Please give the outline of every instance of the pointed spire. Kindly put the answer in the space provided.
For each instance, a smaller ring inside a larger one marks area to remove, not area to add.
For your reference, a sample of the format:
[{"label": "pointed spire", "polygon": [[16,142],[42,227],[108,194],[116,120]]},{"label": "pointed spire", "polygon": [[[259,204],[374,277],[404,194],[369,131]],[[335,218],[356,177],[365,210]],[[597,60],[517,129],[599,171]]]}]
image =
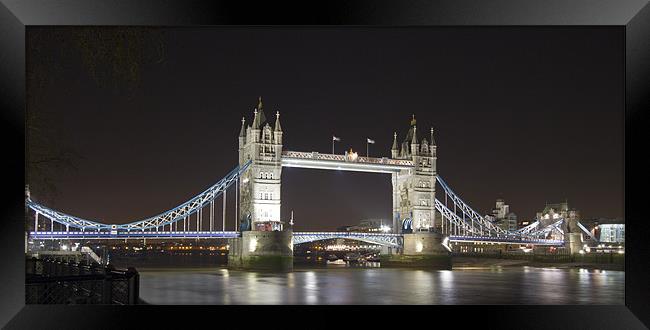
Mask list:
[{"label": "pointed spire", "polygon": [[[417,133],[416,127],[417,126],[413,125],[413,134],[411,142],[413,144],[418,144]],[[415,119],[413,119],[412,124],[414,120]]]},{"label": "pointed spire", "polygon": [[434,130],[432,126],[430,131],[431,133],[431,146],[436,146],[436,143],[434,137]]},{"label": "pointed spire", "polygon": [[394,132],[394,138],[393,143],[391,149],[392,150],[396,150],[398,149],[397,144],[397,134],[398,133]]},{"label": "pointed spire", "polygon": [[245,119],[243,116],[241,122],[242,123],[240,131],[239,137],[245,137]]},{"label": "pointed spire", "polygon": [[258,116],[259,116],[258,123],[258,127],[262,127],[262,126],[266,121],[266,119],[263,107],[262,99],[261,95],[258,99],[258,104],[257,108],[259,113]]},{"label": "pointed spire", "polygon": [[277,132],[281,132],[282,130],[279,119],[280,115],[279,111],[276,111],[275,131]]},{"label": "pointed spire", "polygon": [[416,120],[414,114],[410,123],[410,127],[405,138],[404,143],[408,143],[411,144],[416,143],[417,145],[417,140],[415,126]]},{"label": "pointed spire", "polygon": [[254,110],[254,115],[252,128],[254,129],[258,129],[260,125],[259,117],[258,115],[258,111],[256,107]]}]

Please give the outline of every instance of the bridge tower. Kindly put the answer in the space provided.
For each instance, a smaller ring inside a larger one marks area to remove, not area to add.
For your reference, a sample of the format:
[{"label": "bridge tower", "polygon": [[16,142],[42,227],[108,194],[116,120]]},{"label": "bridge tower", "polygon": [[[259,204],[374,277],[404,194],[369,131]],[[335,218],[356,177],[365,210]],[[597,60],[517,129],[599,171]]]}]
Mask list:
[{"label": "bridge tower", "polygon": [[409,160],[413,161],[413,168],[402,170],[397,173],[392,174],[393,198],[393,233],[399,233],[425,231],[433,230],[435,225],[435,207],[434,202],[435,198],[436,166],[436,144],[433,138],[433,130],[431,130],[431,143],[425,138],[418,140],[418,132],[414,115],[405,139],[399,145],[397,133],[395,133],[391,152],[392,158]]},{"label": "bridge tower", "polygon": [[240,166],[251,160],[251,164],[239,180],[239,214],[241,238],[233,240],[229,254],[229,264],[234,267],[256,269],[288,270],[292,268],[293,249],[292,240],[292,232],[290,228],[285,229],[281,220],[281,184],[282,162],[282,139],[283,135],[278,112],[276,112],[274,126],[267,122],[261,97],[254,111],[253,118],[251,125],[246,126],[245,117],[242,121],[239,136],[239,162]]},{"label": "bridge tower", "polygon": [[277,229],[281,227],[281,177],[282,167],[281,163],[282,143],[282,131],[279,118],[279,112],[276,112],[274,127],[267,123],[262,101],[260,96],[258,105],[255,109],[252,124],[246,127],[243,117],[239,137],[239,162],[240,166],[252,159],[252,164],[240,180],[240,218],[245,225],[247,220],[250,227],[245,229],[252,230]]},{"label": "bridge tower", "polygon": [[411,160],[413,164],[412,168],[401,170],[392,175],[393,197],[393,232],[403,234],[403,248],[399,251],[382,254],[381,263],[386,266],[419,267],[446,269],[451,269],[451,258],[449,252],[443,245],[443,237],[436,228],[440,225],[435,223],[435,212],[436,152],[436,145],[433,135],[433,129],[431,129],[431,143],[425,138],[419,141],[415,116],[413,116],[406,136],[400,145],[395,132],[391,153],[393,159]]}]

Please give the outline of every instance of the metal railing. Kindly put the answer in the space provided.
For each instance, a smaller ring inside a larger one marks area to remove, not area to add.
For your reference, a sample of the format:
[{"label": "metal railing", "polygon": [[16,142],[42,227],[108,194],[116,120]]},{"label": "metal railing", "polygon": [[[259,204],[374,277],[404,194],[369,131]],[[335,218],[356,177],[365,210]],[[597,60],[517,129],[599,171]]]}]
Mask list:
[{"label": "metal railing", "polygon": [[125,270],[119,270],[110,265],[103,267],[97,264],[86,265],[72,262],[57,261],[53,259],[42,259],[30,258],[26,262],[25,304],[113,304],[126,305],[139,304],[139,274],[135,268],[129,268]]}]

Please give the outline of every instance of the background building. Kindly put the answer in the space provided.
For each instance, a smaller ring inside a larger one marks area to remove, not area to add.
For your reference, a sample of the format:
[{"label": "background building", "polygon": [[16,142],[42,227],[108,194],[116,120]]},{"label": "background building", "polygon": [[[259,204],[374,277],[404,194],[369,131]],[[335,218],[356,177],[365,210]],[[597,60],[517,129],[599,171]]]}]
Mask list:
[{"label": "background building", "polygon": [[600,224],[596,230],[596,232],[598,235],[599,241],[605,243],[625,243],[625,224]]},{"label": "background building", "polygon": [[615,219],[605,218],[595,218],[591,219],[587,219],[581,220],[581,223],[591,232],[593,237],[597,238],[599,241],[609,243],[624,243],[625,235],[625,227],[624,220],[619,218]]},{"label": "background building", "polygon": [[504,230],[515,230],[518,228],[517,215],[509,210],[509,205],[507,205],[503,199],[497,199],[495,207],[492,211],[492,214],[490,218],[495,224]]},{"label": "background building", "polygon": [[390,226],[391,222],[387,219],[362,219],[358,225],[346,226],[337,227],[337,231],[360,232],[386,232],[391,230]]}]

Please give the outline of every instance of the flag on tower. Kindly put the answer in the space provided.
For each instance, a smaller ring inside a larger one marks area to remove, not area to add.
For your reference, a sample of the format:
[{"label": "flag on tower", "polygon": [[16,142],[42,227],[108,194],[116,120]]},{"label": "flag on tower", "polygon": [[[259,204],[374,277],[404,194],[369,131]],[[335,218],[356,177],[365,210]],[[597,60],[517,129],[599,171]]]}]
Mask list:
[{"label": "flag on tower", "polygon": [[333,137],[333,141],[341,141],[341,138],[334,136]]},{"label": "flag on tower", "polygon": [[367,138],[367,143],[373,144],[376,142],[374,140]]}]

